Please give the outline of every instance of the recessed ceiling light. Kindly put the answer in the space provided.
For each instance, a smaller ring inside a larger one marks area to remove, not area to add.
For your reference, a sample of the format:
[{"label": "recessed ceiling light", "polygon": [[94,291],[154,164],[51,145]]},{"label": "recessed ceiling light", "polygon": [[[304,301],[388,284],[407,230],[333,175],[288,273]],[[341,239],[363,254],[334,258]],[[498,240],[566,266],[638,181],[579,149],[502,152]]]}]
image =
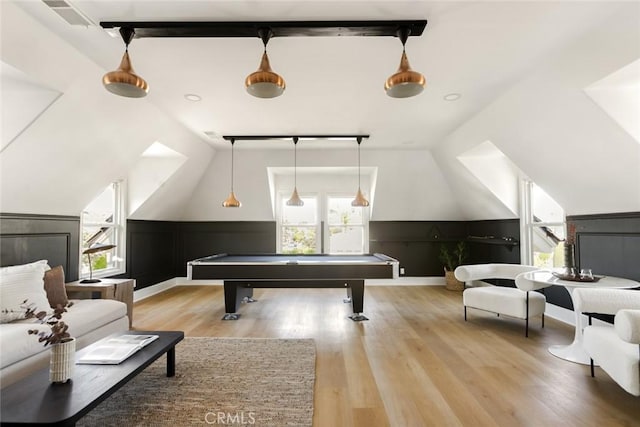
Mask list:
[{"label": "recessed ceiling light", "polygon": [[195,94],[186,94],[184,95],[185,99],[186,99],[190,101],[195,102],[201,101],[202,98],[199,95]]},{"label": "recessed ceiling light", "polygon": [[461,94],[457,93],[451,93],[444,96],[443,99],[447,101],[455,101],[461,98]]}]

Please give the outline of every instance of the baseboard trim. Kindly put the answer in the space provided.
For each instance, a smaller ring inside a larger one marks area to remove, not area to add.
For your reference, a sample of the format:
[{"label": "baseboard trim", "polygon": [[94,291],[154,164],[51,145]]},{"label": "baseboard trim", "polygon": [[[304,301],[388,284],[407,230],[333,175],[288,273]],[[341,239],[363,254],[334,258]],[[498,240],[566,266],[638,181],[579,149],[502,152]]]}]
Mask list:
[{"label": "baseboard trim", "polygon": [[143,288],[139,290],[134,290],[134,302],[140,301],[149,297],[160,293],[173,287],[177,286],[177,277]]}]

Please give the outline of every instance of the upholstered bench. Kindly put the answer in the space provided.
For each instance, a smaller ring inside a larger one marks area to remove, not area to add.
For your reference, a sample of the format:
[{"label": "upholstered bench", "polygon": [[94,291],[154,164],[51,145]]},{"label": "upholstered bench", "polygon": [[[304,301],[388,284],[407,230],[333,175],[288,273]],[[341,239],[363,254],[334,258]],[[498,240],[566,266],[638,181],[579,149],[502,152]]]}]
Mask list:
[{"label": "upholstered bench", "polygon": [[[530,291],[546,287],[530,281],[516,280],[520,274],[539,269],[537,267],[515,264],[483,264],[459,266],[454,273],[457,279],[473,287],[466,288],[463,293],[464,317],[467,321],[467,307],[473,308],[505,315],[525,320],[525,336],[528,336],[529,317],[542,316],[542,327],[544,327],[544,315],[546,303],[546,299],[543,294]],[[516,281],[516,288],[491,285],[483,280],[487,279],[508,279]]]}]

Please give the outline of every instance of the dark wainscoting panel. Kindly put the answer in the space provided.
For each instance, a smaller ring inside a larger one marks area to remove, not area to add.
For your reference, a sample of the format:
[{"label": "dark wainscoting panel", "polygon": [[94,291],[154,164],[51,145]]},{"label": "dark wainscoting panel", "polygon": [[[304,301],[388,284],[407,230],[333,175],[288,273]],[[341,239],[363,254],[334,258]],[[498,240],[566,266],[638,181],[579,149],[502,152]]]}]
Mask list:
[{"label": "dark wainscoting panel", "polygon": [[640,212],[632,213],[576,216],[567,217],[567,222],[575,226],[576,236],[576,262],[580,268],[591,268],[594,274],[601,274],[622,277],[634,280],[640,281]]},{"label": "dark wainscoting panel", "polygon": [[227,221],[225,222],[178,222],[178,235],[179,233],[176,267],[179,276],[186,276],[186,263],[192,260],[219,253],[239,254],[258,253],[276,253],[276,222],[266,221],[239,221],[233,222]]},{"label": "dark wainscoting panel", "polygon": [[127,271],[122,277],[136,278],[136,290],[177,277],[186,277],[186,262],[217,253],[276,253],[276,222],[185,222],[130,220],[127,223]]},{"label": "dark wainscoting panel", "polygon": [[401,268],[405,269],[405,276],[444,276],[443,266],[439,259],[440,248],[443,244],[452,248],[460,241],[466,241],[469,255],[465,263],[470,264],[491,262],[512,263],[520,263],[519,246],[512,241],[501,244],[503,237],[513,238],[517,242],[519,238],[519,219],[507,220],[475,221],[373,221],[369,223],[370,252],[383,253],[399,260]]},{"label": "dark wainscoting panel", "polygon": [[[576,236],[576,262],[579,267],[592,269],[594,274],[600,274],[627,278],[640,281],[640,212],[625,213],[567,216],[567,224],[575,226]],[[568,292],[564,288],[555,286],[547,289],[546,293],[548,301],[564,308],[573,309]]]},{"label": "dark wainscoting panel", "polygon": [[121,276],[136,279],[136,289],[141,289],[173,278],[177,276],[174,266],[177,246],[177,223],[168,221],[157,221],[127,220],[127,272]]},{"label": "dark wainscoting panel", "polygon": [[493,263],[506,263],[519,264],[521,259],[519,241],[520,237],[520,228],[519,219],[509,219],[505,220],[489,220],[467,221],[467,231],[469,251],[469,258],[466,262],[470,264]]},{"label": "dark wainscoting panel", "polygon": [[445,244],[452,244],[466,238],[466,223],[455,221],[370,221],[369,226],[369,237],[370,241],[369,252],[374,253],[382,253],[398,260],[405,276],[444,276],[443,266],[439,259],[440,245]]},{"label": "dark wainscoting panel", "polygon": [[62,265],[65,272],[66,281],[78,280],[80,218],[71,216],[39,215],[0,213],[0,265],[4,266],[22,264],[45,259],[53,266]]}]

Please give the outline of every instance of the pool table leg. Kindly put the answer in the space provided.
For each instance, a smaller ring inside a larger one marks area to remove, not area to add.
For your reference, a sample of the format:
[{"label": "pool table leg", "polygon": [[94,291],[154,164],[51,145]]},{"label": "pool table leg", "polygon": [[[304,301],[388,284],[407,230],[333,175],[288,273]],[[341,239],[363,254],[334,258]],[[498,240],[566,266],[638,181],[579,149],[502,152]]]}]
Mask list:
[{"label": "pool table leg", "polygon": [[241,316],[237,312],[242,301],[245,297],[250,302],[254,302],[253,297],[253,287],[244,282],[224,281],[225,309],[226,312],[222,319],[225,320],[237,320]]},{"label": "pool table leg", "polygon": [[359,321],[368,320],[368,318],[363,315],[364,293],[364,280],[348,280],[345,284],[347,287],[347,293],[348,297],[351,301],[352,305],[353,313],[350,317],[353,321]]}]

